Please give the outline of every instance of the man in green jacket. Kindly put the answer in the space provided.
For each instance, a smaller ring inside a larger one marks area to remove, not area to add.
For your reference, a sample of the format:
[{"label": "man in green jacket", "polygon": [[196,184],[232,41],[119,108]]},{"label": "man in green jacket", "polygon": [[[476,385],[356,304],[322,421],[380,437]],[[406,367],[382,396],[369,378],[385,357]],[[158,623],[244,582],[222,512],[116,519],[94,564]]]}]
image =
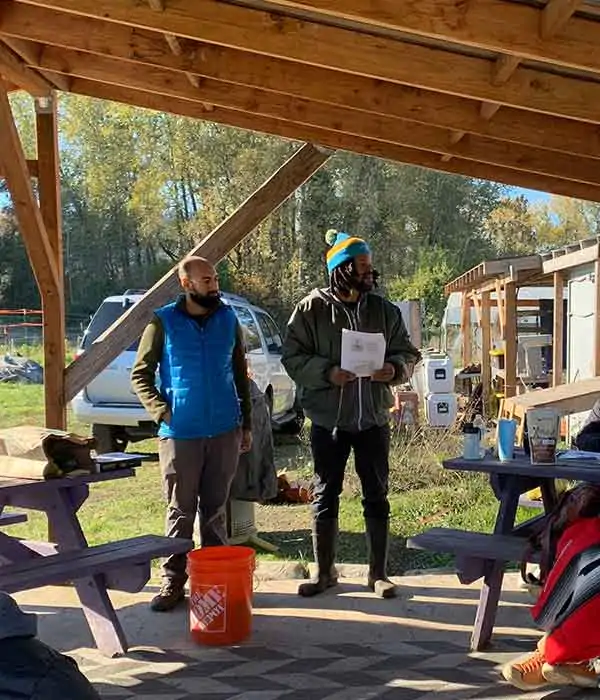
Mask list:
[{"label": "man in green jacket", "polygon": [[[372,265],[370,249],[364,240],[344,233],[328,232],[327,266],[330,277],[330,288],[314,290],[298,304],[289,321],[283,351],[283,365],[297,385],[301,405],[311,422],[311,443],[315,475],[313,543],[318,570],[316,581],[301,584],[298,593],[306,597],[316,595],[337,584],[335,557],[338,528],[339,499],[343,486],[345,469],[350,453],[354,452],[356,470],[361,483],[369,558],[369,587],[380,597],[386,598],[395,596],[395,588],[386,576],[389,529],[389,512],[388,489],[390,440],[389,411],[393,403],[390,384],[405,382],[421,355],[411,343],[399,309],[381,296],[373,293],[377,277]],[[382,368],[369,377],[359,378],[341,368],[342,329],[383,334],[386,342],[385,361]]]}]

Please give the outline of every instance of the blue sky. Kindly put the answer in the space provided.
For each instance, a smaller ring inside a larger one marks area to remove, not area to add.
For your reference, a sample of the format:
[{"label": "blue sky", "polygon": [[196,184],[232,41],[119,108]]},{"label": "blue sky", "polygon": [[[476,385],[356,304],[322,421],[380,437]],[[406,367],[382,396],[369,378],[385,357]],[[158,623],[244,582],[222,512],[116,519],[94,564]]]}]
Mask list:
[{"label": "blue sky", "polygon": [[510,188],[510,192],[512,196],[524,195],[529,201],[532,204],[544,203],[549,201],[550,197],[548,193],[528,189],[520,188],[514,187],[516,188]]}]

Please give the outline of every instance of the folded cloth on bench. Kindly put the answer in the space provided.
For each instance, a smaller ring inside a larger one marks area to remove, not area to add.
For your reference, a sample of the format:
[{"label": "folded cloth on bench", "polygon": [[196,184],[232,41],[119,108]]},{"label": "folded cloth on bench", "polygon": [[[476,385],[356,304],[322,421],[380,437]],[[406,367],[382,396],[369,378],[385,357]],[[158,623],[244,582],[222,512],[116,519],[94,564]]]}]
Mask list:
[{"label": "folded cloth on bench", "polygon": [[62,431],[46,429],[41,427],[23,425],[0,431],[0,477],[35,479],[44,479],[60,477],[77,472],[91,473],[95,471],[95,464],[90,454],[95,440]]}]

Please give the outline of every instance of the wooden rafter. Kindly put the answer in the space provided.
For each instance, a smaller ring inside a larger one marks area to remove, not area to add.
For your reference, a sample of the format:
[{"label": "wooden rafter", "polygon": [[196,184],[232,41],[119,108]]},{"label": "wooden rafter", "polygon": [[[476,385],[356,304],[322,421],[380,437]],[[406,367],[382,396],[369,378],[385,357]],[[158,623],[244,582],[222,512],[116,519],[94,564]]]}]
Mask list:
[{"label": "wooden rafter", "polygon": [[[306,143],[289,159],[226,219],[194,248],[190,253],[203,256],[216,263],[226,255],[328,160],[333,151],[323,150]],[[138,303],[133,306],[92,344],[91,348],[73,362],[66,370],[66,398],[70,399],[139,336],[155,308],[163,304],[176,294],[179,286],[175,267],[153,286]]]},{"label": "wooden rafter", "polygon": [[59,294],[60,284],[57,267],[41,213],[34,196],[28,169],[3,83],[0,80],[0,167],[5,176],[18,222],[38,286],[43,297],[48,297]]},{"label": "wooden rafter", "polygon": [[[376,3],[366,0],[345,0],[341,3],[334,0],[270,0],[266,3],[253,0],[241,0],[245,6],[267,7],[272,10],[291,8],[313,11],[327,16],[362,22],[370,25],[432,38],[450,41],[499,53],[514,53],[533,60],[568,66],[575,66],[600,72],[600,53],[597,24],[584,18],[576,18],[555,40],[548,44],[539,41],[540,26],[543,38],[545,32],[555,33],[580,3],[572,0],[550,0],[542,20],[542,9],[525,3],[511,3],[500,0],[480,0],[468,3],[443,0],[380,0]],[[74,4],[77,0],[71,0],[63,4]]]},{"label": "wooden rafter", "polygon": [[365,115],[355,110],[343,110],[323,104],[207,79],[197,88],[190,86],[183,75],[179,76],[171,72],[151,67],[140,73],[132,63],[124,64],[114,59],[102,58],[81,52],[47,48],[42,56],[41,65],[49,71],[68,71],[70,76],[107,82],[126,88],[131,87],[165,95],[206,102],[211,104],[279,119],[295,121],[346,133],[435,152],[456,155],[473,160],[600,186],[600,170],[598,160],[583,158],[575,159],[568,155],[498,141],[490,138],[473,135],[453,148],[448,142],[445,131],[436,127],[395,119]]},{"label": "wooden rafter", "polygon": [[20,57],[15,54],[7,45],[0,41],[0,74],[10,81],[34,95],[41,96],[49,94],[53,86],[44,78],[25,64]]},{"label": "wooden rafter", "polygon": [[[540,14],[540,28],[539,33],[541,38],[546,41],[550,40],[555,34],[562,30],[577,8],[583,0],[549,0]],[[522,61],[522,57],[514,54],[502,54],[496,59],[492,72],[491,81],[493,85],[499,87],[507,83],[515,74]],[[501,105],[495,102],[483,102],[481,107],[480,114],[483,120],[490,120],[496,115]]]},{"label": "wooden rafter", "polygon": [[[33,42],[21,39],[10,37],[3,37],[2,41],[30,68],[39,66],[39,61],[43,48],[42,46]],[[66,76],[56,75],[51,79],[43,76],[52,86],[64,91],[69,91],[69,80]]]},{"label": "wooden rafter", "polygon": [[[600,83],[587,82],[584,87],[578,79],[522,67],[513,80],[501,87],[494,87],[489,80],[489,58],[466,55],[331,26],[305,22],[214,0],[173,0],[162,13],[157,13],[145,3],[124,3],[119,0],[44,0],[39,3],[27,0],[27,4],[39,4],[81,15],[114,21],[195,40],[235,47],[256,53],[307,63],[414,86],[582,120],[600,123]],[[589,50],[594,54],[599,53],[597,42]]]},{"label": "wooden rafter", "polygon": [[63,46],[133,62],[140,74],[148,65],[184,72],[191,72],[207,77],[383,115],[408,119],[454,130],[475,133],[505,140],[583,155],[600,157],[600,129],[593,125],[520,109],[505,107],[492,122],[481,121],[476,101],[459,97],[344,73],[204,43],[190,43],[181,57],[169,52],[161,35],[101,20],[85,18],[12,2],[7,6],[0,5],[0,33],[17,37],[29,37],[40,43]]},{"label": "wooden rafter", "polygon": [[285,121],[222,108],[207,112],[201,103],[164,96],[129,88],[122,88],[84,79],[74,78],[71,91],[79,94],[111,100],[195,118],[200,118],[235,127],[268,133],[291,139],[300,139],[332,148],[347,150],[447,172],[521,186],[592,201],[600,201],[600,187],[481,163],[454,157],[450,163],[442,163],[436,154],[424,151],[310,126],[297,122]]}]

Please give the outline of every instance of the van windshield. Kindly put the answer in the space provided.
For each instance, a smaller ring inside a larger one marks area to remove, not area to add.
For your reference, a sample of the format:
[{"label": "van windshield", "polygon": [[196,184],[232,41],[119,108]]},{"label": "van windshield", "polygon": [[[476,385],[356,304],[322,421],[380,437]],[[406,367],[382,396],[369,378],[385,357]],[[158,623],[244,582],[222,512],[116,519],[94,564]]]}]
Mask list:
[{"label": "van windshield", "polygon": [[[93,317],[83,337],[81,348],[84,350],[88,349],[97,338],[130,308],[131,304],[124,305],[120,302],[113,301],[109,302],[104,301],[101,305],[96,313]],[[139,338],[126,350],[135,352],[138,348],[139,342]]]}]

